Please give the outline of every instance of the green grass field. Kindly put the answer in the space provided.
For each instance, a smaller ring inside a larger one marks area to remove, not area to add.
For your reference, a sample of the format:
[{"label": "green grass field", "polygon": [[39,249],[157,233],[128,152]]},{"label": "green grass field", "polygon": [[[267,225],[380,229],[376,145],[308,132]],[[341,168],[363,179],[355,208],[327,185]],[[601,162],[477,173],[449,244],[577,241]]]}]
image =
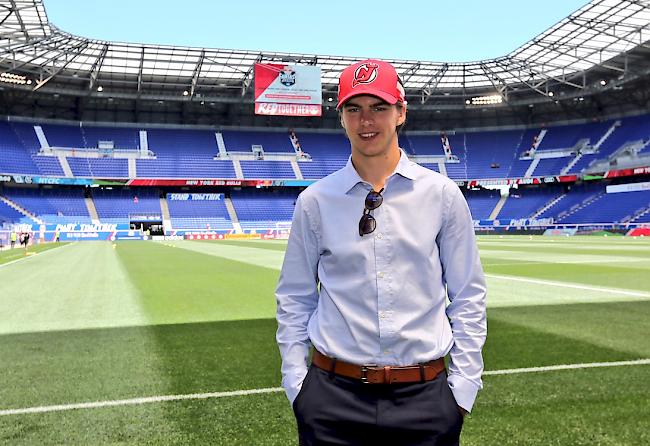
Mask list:
[{"label": "green grass field", "polygon": [[[47,246],[26,257],[17,250],[0,254],[0,444],[17,445],[175,445],[198,444],[235,445],[296,445],[295,422],[285,395],[279,391],[279,357],[275,341],[275,302],[273,293],[286,244],[279,241],[238,241],[204,242],[177,241],[173,242],[88,242]],[[650,445],[650,240],[615,237],[574,237],[570,238],[481,236],[478,241],[489,287],[489,335],[485,350],[486,376],[472,415],[465,423],[462,445]],[[646,361],[603,367],[582,367],[499,374],[502,370],[640,360]],[[260,389],[258,393],[223,393]]]}]

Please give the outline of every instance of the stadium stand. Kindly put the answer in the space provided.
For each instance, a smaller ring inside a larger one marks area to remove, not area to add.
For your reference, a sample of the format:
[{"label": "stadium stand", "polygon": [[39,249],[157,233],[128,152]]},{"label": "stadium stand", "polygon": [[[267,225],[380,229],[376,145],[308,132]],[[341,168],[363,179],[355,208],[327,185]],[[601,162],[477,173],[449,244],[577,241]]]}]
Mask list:
[{"label": "stadium stand", "polygon": [[311,155],[312,161],[308,162],[300,162],[300,168],[305,179],[316,179],[324,177],[345,166],[349,157],[350,151],[349,143],[346,137],[342,132],[338,133],[318,133],[304,132],[298,134],[303,151]]},{"label": "stadium stand", "polygon": [[24,215],[19,212],[15,209],[11,207],[3,201],[0,200],[0,225],[4,223],[14,223],[19,222]]},{"label": "stadium stand", "polygon": [[90,217],[85,203],[84,190],[79,188],[17,188],[4,187],[3,194],[8,198],[47,223],[55,224],[72,222],[81,223],[85,223],[90,222]]},{"label": "stadium stand", "polygon": [[250,161],[246,160],[242,160],[240,163],[245,179],[295,179],[296,177],[290,162],[284,161],[270,161],[254,160]]},{"label": "stadium stand", "polygon": [[27,174],[35,174],[42,173],[32,158],[32,154],[23,143],[18,135],[14,131],[12,126],[6,122],[0,122],[0,149],[2,153],[0,157],[0,172],[4,173]]},{"label": "stadium stand", "polygon": [[527,218],[531,217],[546,204],[562,194],[562,188],[555,186],[542,187],[519,189],[511,189],[510,194],[503,207],[497,216],[500,219],[512,219]]},{"label": "stadium stand", "polygon": [[646,208],[650,205],[650,191],[629,192],[608,194],[602,190],[586,203],[564,217],[558,218],[559,222],[571,224],[602,223],[616,223],[623,222],[630,219],[636,213]]},{"label": "stadium stand", "polygon": [[[258,145],[263,147],[264,152],[275,153],[296,153],[291,143],[288,132],[246,131],[224,130],[222,134],[227,151],[242,152],[252,152],[252,145]],[[302,136],[300,138],[302,142]]]},{"label": "stadium stand", "polygon": [[477,191],[471,190],[466,192],[466,197],[473,219],[477,220],[482,219],[488,219],[500,199],[500,192],[493,190],[479,190]]},{"label": "stadium stand", "polygon": [[[568,153],[538,160],[535,169],[528,174],[535,176],[559,175],[570,166],[569,173],[579,173],[595,161],[608,162],[611,155],[627,144],[637,142],[644,144],[640,153],[647,153],[650,146],[650,115],[621,118],[618,128],[614,119],[602,122],[540,128],[456,133],[448,136],[452,152],[458,159],[457,163],[445,163],[446,175],[455,180],[524,177],[533,163],[532,159],[519,159],[531,149],[536,137],[544,130],[545,134],[537,149],[537,155],[562,149]],[[10,123],[2,122],[0,126],[0,147],[6,155],[0,159],[0,173],[33,174],[65,176],[57,156],[38,155],[41,148],[33,126],[41,126],[50,146],[83,149],[96,149],[99,141],[112,141],[116,150],[139,151],[138,128],[27,123],[23,122]],[[155,154],[155,159],[136,159],[137,178],[237,178],[231,159],[214,159],[218,152],[215,132],[206,130],[180,129],[147,129],[149,149]],[[305,179],[321,178],[344,166],[349,156],[349,144],[344,134],[309,131],[299,131],[298,135],[303,151],[311,156],[311,161],[300,161],[300,168]],[[266,153],[295,153],[288,134],[277,132],[223,130],[222,134],[228,150],[251,152],[251,145],[262,145]],[[87,157],[79,155],[65,157],[74,177],[129,178],[128,160],[108,157]],[[245,178],[283,179],[296,177],[289,161],[262,160],[241,160],[241,167]],[[420,134],[400,135],[400,143],[409,155],[444,157],[439,134]],[[602,141],[597,153],[569,154],[580,143],[590,147]],[[439,171],[437,164],[425,160],[426,167]]]},{"label": "stadium stand", "polygon": [[227,230],[234,229],[231,221],[224,200],[173,200],[171,194],[167,194],[166,198],[171,219],[171,224],[174,229]]},{"label": "stadium stand", "polygon": [[215,133],[211,131],[199,130],[171,129],[151,129],[147,131],[149,149],[155,153],[157,159],[138,159],[136,163],[138,177],[179,178],[237,178],[231,160],[214,160],[215,156],[218,152]]},{"label": "stadium stand", "polygon": [[67,157],[68,163],[74,175],[78,177],[111,178],[128,178],[128,159],[87,158],[83,157]]},{"label": "stadium stand", "polygon": [[278,222],[291,222],[296,199],[299,194],[295,191],[281,191],[279,190],[268,193],[261,193],[254,191],[232,191],[231,196],[232,202],[237,214],[240,223],[243,229],[275,228]]},{"label": "stadium stand", "polygon": [[159,191],[153,188],[146,188],[132,189],[128,188],[120,189],[94,188],[92,191],[92,196],[97,213],[102,223],[130,223],[130,217],[133,215],[152,214],[161,215]]}]

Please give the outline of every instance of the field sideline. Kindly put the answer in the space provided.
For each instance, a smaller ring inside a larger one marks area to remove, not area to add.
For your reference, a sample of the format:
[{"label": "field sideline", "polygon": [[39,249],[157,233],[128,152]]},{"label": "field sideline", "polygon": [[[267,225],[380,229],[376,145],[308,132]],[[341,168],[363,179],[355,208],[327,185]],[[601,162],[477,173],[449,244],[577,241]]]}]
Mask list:
[{"label": "field sideline", "polygon": [[[5,384],[0,388],[0,444],[194,444],[295,445],[295,427],[287,400],[279,390],[279,359],[274,340],[274,288],[286,244],[280,241],[238,241],[204,242],[160,242],[74,243],[15,259],[16,252],[0,252],[0,370]],[[650,240],[615,237],[578,237],[566,238],[481,236],[478,243],[489,286],[489,338],[485,350],[486,369],[485,386],[463,432],[463,445],[583,445],[640,445],[650,443],[645,421],[650,420],[648,377],[650,373]],[[602,367],[560,368],[552,366],[603,363]],[[510,370],[534,369],[528,373],[500,373]],[[28,410],[49,407],[64,407],[60,410]]]}]

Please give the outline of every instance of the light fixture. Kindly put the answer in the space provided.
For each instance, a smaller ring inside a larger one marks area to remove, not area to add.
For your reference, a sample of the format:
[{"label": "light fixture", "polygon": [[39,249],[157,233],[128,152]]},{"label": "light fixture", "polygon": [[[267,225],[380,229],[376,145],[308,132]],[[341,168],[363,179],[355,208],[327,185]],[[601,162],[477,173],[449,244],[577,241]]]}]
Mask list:
[{"label": "light fixture", "polygon": [[182,94],[184,95],[182,96],[188,96],[189,94],[190,93],[186,90],[184,90]]},{"label": "light fixture", "polygon": [[470,105],[471,104],[471,100],[470,99],[466,99],[465,102],[466,105]]},{"label": "light fixture", "polygon": [[20,85],[31,84],[31,80],[27,79],[26,76],[5,72],[0,74],[0,82],[13,84]]},{"label": "light fixture", "polygon": [[607,81],[603,79],[603,80],[600,81],[600,85],[603,86],[605,86],[607,83]]},{"label": "light fixture", "polygon": [[97,87],[97,91],[100,92],[104,91],[103,90],[103,85],[102,87],[101,85]]},{"label": "light fixture", "polygon": [[466,104],[477,105],[492,105],[499,104],[503,102],[502,96],[497,94],[498,95],[490,95],[475,97],[471,98],[472,101],[466,100]]},{"label": "light fixture", "polygon": [[547,93],[549,97],[553,97],[554,96],[554,92],[552,91],[550,91]]},{"label": "light fixture", "polygon": [[333,98],[331,97],[329,97],[328,100],[328,102],[333,102]]}]

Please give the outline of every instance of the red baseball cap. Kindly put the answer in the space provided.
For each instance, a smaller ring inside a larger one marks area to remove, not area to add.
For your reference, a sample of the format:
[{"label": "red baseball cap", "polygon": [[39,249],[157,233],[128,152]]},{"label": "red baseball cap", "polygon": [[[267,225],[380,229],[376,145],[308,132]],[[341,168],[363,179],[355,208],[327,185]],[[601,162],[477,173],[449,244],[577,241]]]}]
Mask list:
[{"label": "red baseball cap", "polygon": [[337,110],[353,96],[364,95],[370,95],[378,97],[390,104],[394,104],[398,102],[406,102],[404,89],[400,83],[398,75],[394,67],[389,63],[382,61],[373,59],[369,59],[352,64],[341,73],[339,80],[338,98]]}]

